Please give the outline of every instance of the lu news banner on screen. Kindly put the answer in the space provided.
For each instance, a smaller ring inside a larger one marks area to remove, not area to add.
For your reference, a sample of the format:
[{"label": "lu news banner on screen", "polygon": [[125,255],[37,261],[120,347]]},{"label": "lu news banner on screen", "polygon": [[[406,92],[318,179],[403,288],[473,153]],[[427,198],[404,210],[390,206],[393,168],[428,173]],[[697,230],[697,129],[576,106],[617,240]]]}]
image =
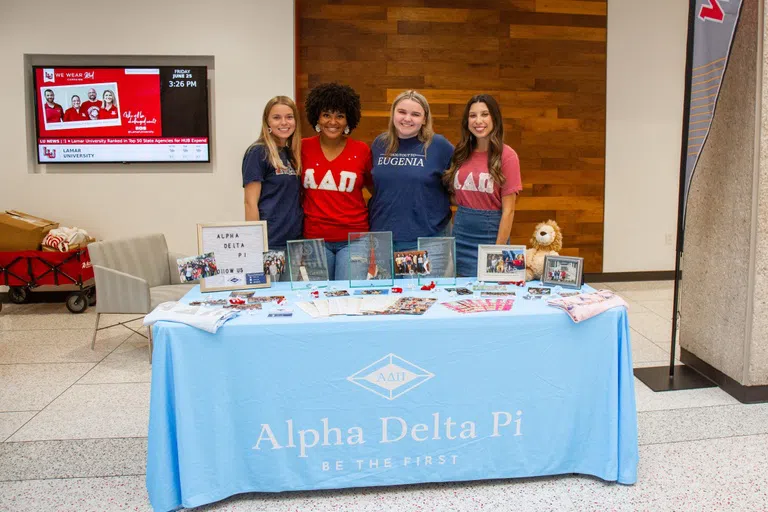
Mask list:
[{"label": "lu news banner on screen", "polygon": [[34,68],[38,145],[38,162],[43,163],[132,162],[206,162],[210,161],[207,84],[207,69],[203,67],[185,67],[174,66],[150,68],[141,67],[121,68]]}]

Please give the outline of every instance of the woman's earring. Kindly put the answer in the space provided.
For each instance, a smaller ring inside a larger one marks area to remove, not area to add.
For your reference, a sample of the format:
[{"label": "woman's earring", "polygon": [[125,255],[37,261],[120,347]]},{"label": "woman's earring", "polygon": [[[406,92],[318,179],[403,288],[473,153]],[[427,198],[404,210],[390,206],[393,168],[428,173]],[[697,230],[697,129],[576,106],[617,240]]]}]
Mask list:
[{"label": "woman's earring", "polygon": [[271,135],[272,131],[271,127],[270,126],[268,129],[268,133],[270,133]]},{"label": "woman's earring", "polygon": [[345,135],[349,135],[350,131],[350,130],[348,126],[346,127],[345,128],[343,132]]},{"label": "woman's earring", "polygon": [[315,131],[319,133],[321,130],[320,126],[318,125],[320,124],[316,124],[315,127]]}]

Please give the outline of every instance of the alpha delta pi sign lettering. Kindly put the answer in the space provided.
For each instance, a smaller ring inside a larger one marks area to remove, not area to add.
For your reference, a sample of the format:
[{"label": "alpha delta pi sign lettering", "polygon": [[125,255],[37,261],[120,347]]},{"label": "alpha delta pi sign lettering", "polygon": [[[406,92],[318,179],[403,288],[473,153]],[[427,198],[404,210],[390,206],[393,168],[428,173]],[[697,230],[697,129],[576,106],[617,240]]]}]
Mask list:
[{"label": "alpha delta pi sign lettering", "polygon": [[[399,443],[437,444],[433,455],[407,452],[380,458],[321,459],[316,462],[320,471],[361,471],[385,468],[432,465],[458,465],[459,454],[446,452],[446,442],[453,442],[459,447],[479,438],[523,437],[523,410],[507,411],[491,411],[486,417],[457,419],[439,412],[419,412],[417,422],[397,415],[383,415],[377,418],[366,418],[365,425],[337,423],[327,417],[319,418],[312,424],[299,424],[290,417],[280,424],[262,423],[253,450],[264,452],[279,450],[291,450],[298,459],[311,459],[318,449],[324,447],[351,447],[374,444],[395,446]],[[347,378],[348,381],[389,401],[395,400],[435,377],[432,373],[394,354],[389,354]],[[400,450],[387,450],[389,454]]]},{"label": "alpha delta pi sign lettering", "polygon": [[267,247],[266,238],[266,221],[254,221],[240,223],[218,224],[204,224],[198,225],[198,248],[201,254],[213,253],[217,267],[217,275],[204,279],[201,284],[201,291],[211,291],[231,289],[264,287],[268,286],[266,275],[263,268],[263,254]]}]

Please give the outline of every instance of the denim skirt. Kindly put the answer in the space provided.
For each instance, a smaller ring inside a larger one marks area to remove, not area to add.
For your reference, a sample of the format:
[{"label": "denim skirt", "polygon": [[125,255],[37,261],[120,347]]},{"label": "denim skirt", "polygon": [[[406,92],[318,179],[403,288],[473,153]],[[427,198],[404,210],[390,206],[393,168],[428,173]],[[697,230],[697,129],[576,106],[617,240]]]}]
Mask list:
[{"label": "denim skirt", "polygon": [[501,216],[501,210],[480,210],[459,206],[456,212],[453,229],[453,235],[456,240],[457,275],[463,277],[473,277],[477,275],[478,245],[490,244],[492,245],[496,243]]}]

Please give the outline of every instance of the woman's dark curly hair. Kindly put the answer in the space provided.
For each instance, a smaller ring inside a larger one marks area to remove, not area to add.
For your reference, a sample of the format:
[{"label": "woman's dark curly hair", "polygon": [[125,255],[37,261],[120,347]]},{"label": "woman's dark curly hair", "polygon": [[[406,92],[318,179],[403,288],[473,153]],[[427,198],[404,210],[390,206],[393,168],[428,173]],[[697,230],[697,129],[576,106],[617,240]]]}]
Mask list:
[{"label": "woman's dark curly hair", "polygon": [[325,111],[336,112],[340,112],[345,114],[350,131],[354,130],[357,126],[361,117],[361,109],[360,96],[355,92],[353,88],[347,85],[342,85],[334,82],[321,84],[313,88],[309,93],[305,102],[305,111],[310,125],[314,127],[318,122],[321,113]]}]

